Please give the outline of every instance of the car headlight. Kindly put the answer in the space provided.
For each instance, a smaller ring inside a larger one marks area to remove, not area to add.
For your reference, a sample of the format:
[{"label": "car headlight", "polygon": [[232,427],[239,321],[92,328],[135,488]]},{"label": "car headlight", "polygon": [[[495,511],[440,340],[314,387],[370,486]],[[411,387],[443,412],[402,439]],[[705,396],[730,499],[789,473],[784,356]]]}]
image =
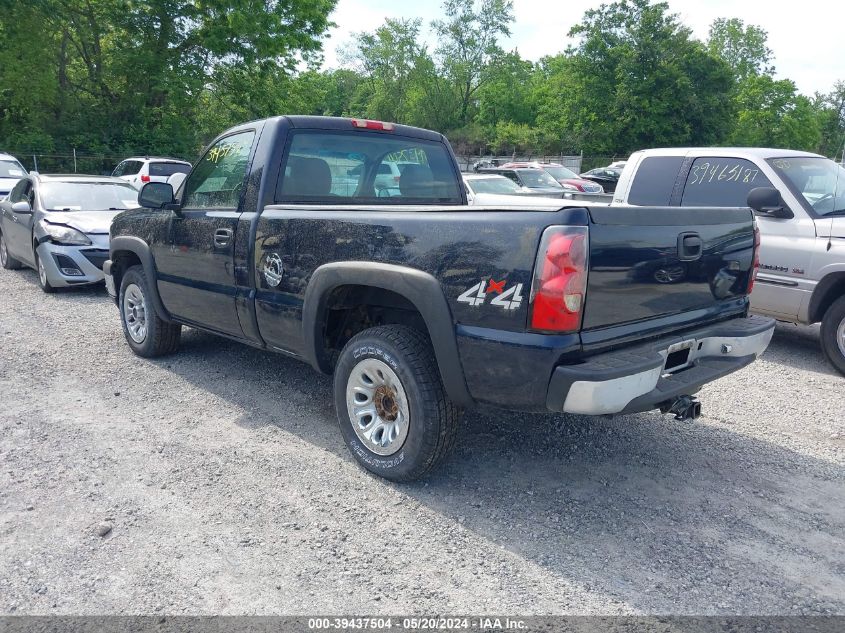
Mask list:
[{"label": "car headlight", "polygon": [[67,226],[53,224],[42,221],[40,224],[42,229],[44,230],[53,242],[63,245],[92,245],[91,240],[83,233],[77,230]]},{"label": "car headlight", "polygon": [[566,190],[575,191],[579,191],[579,189],[575,186],[570,184],[562,183],[561,182],[561,186]]}]

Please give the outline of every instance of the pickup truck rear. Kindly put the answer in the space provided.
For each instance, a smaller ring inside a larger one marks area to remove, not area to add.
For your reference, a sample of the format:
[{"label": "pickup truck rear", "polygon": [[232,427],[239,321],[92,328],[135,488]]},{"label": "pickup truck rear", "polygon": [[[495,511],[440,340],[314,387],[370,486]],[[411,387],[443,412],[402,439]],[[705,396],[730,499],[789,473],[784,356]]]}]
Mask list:
[{"label": "pickup truck rear", "polygon": [[[701,408],[692,396],[705,384],[749,364],[765,349],[773,332],[773,320],[748,316],[748,293],[756,272],[755,224],[749,209],[592,208],[579,205],[548,208],[467,206],[457,163],[445,137],[434,132],[376,121],[290,116],[251,122],[225,132],[209,146],[183,184],[178,200],[167,183],[149,183],[140,193],[141,209],[122,213],[113,222],[106,282],[118,305],[127,342],[137,355],[151,357],[176,351],[183,324],[306,361],[319,371],[334,375],[334,401],[342,434],[354,457],[368,470],[393,480],[419,478],[441,461],[454,441],[461,410],[483,403],[511,409],[589,414],[613,414],[660,409],[681,419],[696,416]],[[375,186],[385,163],[401,166],[396,187]]]}]

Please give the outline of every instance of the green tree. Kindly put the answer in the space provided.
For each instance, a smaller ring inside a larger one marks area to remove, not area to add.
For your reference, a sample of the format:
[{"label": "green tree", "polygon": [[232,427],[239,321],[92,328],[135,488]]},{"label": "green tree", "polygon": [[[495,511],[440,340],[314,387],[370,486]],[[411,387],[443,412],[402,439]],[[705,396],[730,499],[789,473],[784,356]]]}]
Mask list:
[{"label": "green tree", "polygon": [[821,138],[820,123],[817,110],[808,98],[797,93],[796,85],[790,80],[775,80],[767,75],[750,76],[741,84],[737,98],[736,124],[728,140],[730,144],[746,146],[778,147],[814,151],[819,145]]},{"label": "green tree", "polygon": [[437,36],[436,59],[443,75],[450,81],[458,97],[459,109],[458,119],[462,125],[469,122],[471,106],[479,89],[491,80],[490,65],[502,56],[503,52],[499,44],[499,37],[510,35],[510,25],[513,21],[513,11],[512,0],[445,0],[442,8],[445,19],[432,22],[432,26]]},{"label": "green tree", "polygon": [[767,32],[758,26],[752,25],[745,25],[742,20],[735,18],[717,18],[710,26],[707,44],[711,54],[722,59],[731,67],[737,80],[741,82],[750,77],[761,75],[773,75],[774,68],[771,64],[772,52],[767,45]]},{"label": "green tree", "polygon": [[[667,3],[651,3],[647,0],[621,0],[586,12],[583,21],[571,30],[570,35],[579,38],[578,46],[569,52],[569,58],[548,64],[555,89],[545,92],[545,103],[540,106],[541,120],[558,136],[578,139],[584,152],[610,155],[628,152],[638,148],[680,144],[707,145],[724,138],[730,119],[730,91],[733,85],[732,74],[726,63],[710,54],[702,43],[692,38],[690,30],[680,24],[676,15],[669,13]],[[554,112],[554,103],[560,103],[559,112]],[[563,71],[568,76],[555,76]]]}]

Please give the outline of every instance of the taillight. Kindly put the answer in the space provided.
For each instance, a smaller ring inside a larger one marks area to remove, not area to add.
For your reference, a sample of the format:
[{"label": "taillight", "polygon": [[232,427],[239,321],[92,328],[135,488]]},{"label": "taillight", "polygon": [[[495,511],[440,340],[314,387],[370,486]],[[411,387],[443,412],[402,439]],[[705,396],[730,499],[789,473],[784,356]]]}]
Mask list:
[{"label": "taillight", "polygon": [[759,256],[760,244],[761,242],[759,228],[755,220],[754,225],[754,247],[752,268],[750,272],[747,293],[749,294],[752,292],[760,265]]},{"label": "taillight", "polygon": [[148,175],[141,175],[141,181],[145,183],[150,182],[150,176]]},{"label": "taillight", "polygon": [[588,227],[555,226],[547,228],[544,232],[541,240],[535,265],[531,293],[531,328],[537,330],[561,332],[572,332],[580,329],[587,281],[588,239]]},{"label": "taillight", "polygon": [[356,119],[351,119],[352,125],[357,128],[366,129],[386,131],[394,131],[395,127],[393,123],[384,122],[372,120]]}]

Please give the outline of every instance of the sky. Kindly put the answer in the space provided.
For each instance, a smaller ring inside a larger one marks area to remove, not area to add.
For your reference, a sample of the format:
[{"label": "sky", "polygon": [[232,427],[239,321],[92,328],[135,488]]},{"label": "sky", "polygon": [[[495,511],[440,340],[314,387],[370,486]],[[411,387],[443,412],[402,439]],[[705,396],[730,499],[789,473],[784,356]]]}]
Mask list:
[{"label": "sky", "polygon": [[[695,37],[706,40],[710,24],[718,17],[739,18],[747,24],[754,24],[768,31],[768,46],[772,50],[776,77],[793,79],[801,93],[811,96],[816,92],[829,93],[837,80],[845,80],[845,46],[843,42],[843,24],[845,16],[845,0],[807,0],[806,5],[774,0],[667,0],[671,11],[678,14],[683,24],[692,29]],[[603,4],[600,0],[513,0],[515,21],[512,27],[512,37],[502,42],[507,50],[518,49],[522,57],[534,61],[544,56],[562,52],[572,41],[566,35],[572,26],[581,21],[585,11]],[[375,30],[387,18],[422,18],[425,25],[440,17],[441,0],[340,0],[331,18],[338,26],[330,31],[329,38],[324,44],[325,68],[338,67],[337,47],[350,41],[352,33]],[[434,39],[427,33],[429,44]]]}]

